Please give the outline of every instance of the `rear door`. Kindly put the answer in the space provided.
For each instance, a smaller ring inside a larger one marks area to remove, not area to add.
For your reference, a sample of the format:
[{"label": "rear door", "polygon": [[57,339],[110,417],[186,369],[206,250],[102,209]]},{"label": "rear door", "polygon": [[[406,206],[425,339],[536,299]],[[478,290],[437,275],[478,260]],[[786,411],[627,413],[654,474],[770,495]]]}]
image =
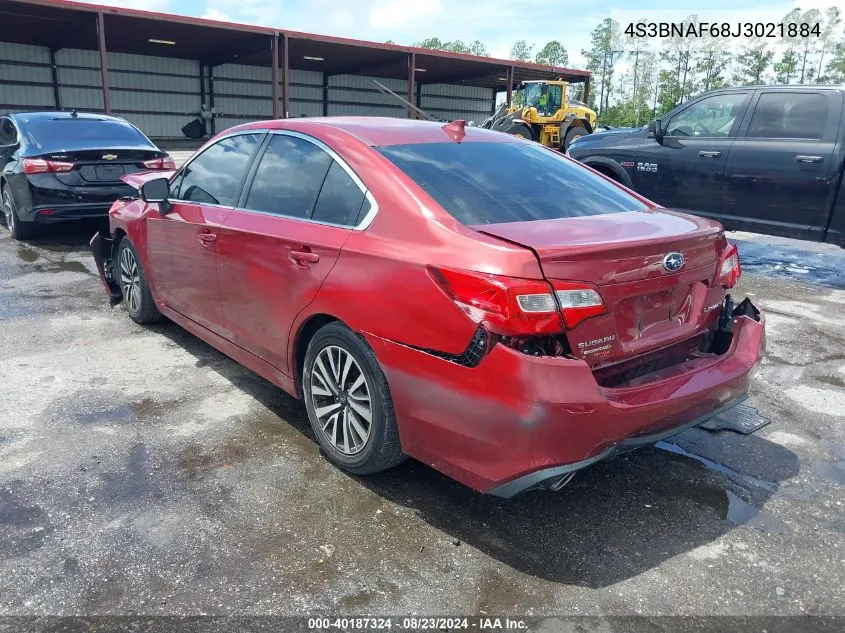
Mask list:
[{"label": "rear door", "polygon": [[295,133],[273,133],[253,171],[238,208],[223,223],[218,244],[220,263],[218,273],[225,324],[231,340],[282,371],[288,373],[288,337],[297,314],[311,302],[339,256],[340,250],[356,224],[365,201],[364,185],[333,151],[315,139]]},{"label": "rear door", "polygon": [[751,91],[738,90],[703,97],[691,103],[663,121],[665,135],[660,143],[655,137],[645,138],[639,147],[632,177],[635,190],[661,205],[708,215],[719,214],[725,162],[746,108]]},{"label": "rear door", "polygon": [[827,222],[827,210],[831,208],[837,174],[833,158],[837,135],[842,118],[842,92],[814,90],[809,86],[801,90],[766,89],[761,91],[752,104],[752,114],[744,124],[728,155],[722,210],[719,218],[732,226],[747,226],[769,233],[794,234],[810,233],[820,240]]},{"label": "rear door", "polygon": [[161,300],[172,309],[217,333],[222,333],[222,313],[217,277],[217,242],[220,226],[231,212],[237,200],[250,165],[264,136],[263,132],[248,132],[227,137],[210,146],[184,166],[172,183],[171,204],[168,212],[152,211],[147,215],[147,255],[157,293]]}]

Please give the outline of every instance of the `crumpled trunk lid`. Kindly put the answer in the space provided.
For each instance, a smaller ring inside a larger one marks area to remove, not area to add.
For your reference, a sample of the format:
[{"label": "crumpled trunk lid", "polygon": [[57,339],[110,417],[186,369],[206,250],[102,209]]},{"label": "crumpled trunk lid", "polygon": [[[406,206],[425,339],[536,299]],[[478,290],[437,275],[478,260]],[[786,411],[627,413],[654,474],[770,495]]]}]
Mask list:
[{"label": "crumpled trunk lid", "polygon": [[[588,282],[596,286],[607,309],[607,314],[585,320],[566,333],[574,354],[595,366],[617,362],[690,338],[709,328],[718,315],[725,289],[713,286],[720,256],[726,244],[721,226],[713,221],[661,209],[561,219],[474,226],[476,230],[531,248],[539,259],[544,276],[550,281]],[[671,253],[680,253],[685,262],[676,270],[669,269],[663,262]]]}]

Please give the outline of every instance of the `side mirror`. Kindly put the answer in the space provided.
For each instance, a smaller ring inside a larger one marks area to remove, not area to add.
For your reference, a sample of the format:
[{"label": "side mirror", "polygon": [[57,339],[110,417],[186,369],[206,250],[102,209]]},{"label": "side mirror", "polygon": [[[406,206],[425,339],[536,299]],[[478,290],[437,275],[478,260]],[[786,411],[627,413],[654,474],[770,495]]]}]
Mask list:
[{"label": "side mirror", "polygon": [[648,128],[650,134],[656,139],[658,143],[662,143],[663,138],[665,134],[662,124],[662,120],[659,118],[650,122]]},{"label": "side mirror", "polygon": [[144,183],[140,189],[140,196],[143,201],[150,203],[162,203],[167,201],[169,196],[169,180],[163,177],[150,180]]}]

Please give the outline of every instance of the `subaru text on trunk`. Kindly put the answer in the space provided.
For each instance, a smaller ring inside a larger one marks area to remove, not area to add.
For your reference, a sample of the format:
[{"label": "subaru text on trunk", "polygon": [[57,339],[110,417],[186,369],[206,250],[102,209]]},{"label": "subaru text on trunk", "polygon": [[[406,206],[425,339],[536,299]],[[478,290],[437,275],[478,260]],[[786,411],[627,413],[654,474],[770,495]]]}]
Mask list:
[{"label": "subaru text on trunk", "polygon": [[133,320],[147,324],[164,315],[286,391],[303,399],[317,439],[331,461],[354,474],[376,473],[413,456],[474,489],[506,497],[534,488],[558,488],[575,471],[622,450],[653,443],[706,420],[744,399],[764,344],[763,315],[746,299],[736,304],[727,292],[740,278],[739,256],[716,222],[663,209],[556,152],[519,138],[463,125],[353,117],[254,123],[233,128],[214,138],[175,175],[135,174],[124,178],[139,189],[139,200],[116,202],[110,212],[110,235],[95,235],[91,246],[111,302],[124,301]]}]

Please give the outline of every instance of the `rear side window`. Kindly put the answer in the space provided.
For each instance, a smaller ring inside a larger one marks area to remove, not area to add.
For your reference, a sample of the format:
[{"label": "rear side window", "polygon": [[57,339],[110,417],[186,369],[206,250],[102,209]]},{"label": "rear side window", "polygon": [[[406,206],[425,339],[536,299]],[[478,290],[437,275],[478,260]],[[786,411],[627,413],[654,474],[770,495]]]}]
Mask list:
[{"label": "rear side window", "polygon": [[298,218],[307,218],[311,216],[317,196],[329,170],[332,160],[328,153],[312,143],[297,137],[282,135],[274,135],[269,143],[258,167],[248,195],[245,207],[252,210]]},{"label": "rear side window", "polygon": [[234,205],[240,193],[240,186],[249,164],[264,134],[242,134],[225,138],[210,146],[188,164],[176,181],[177,185],[171,196],[176,199],[199,203],[229,206]]},{"label": "rear side window", "polygon": [[73,118],[51,118],[41,116],[22,121],[22,129],[29,139],[44,152],[77,150],[118,148],[122,146],[135,147],[143,145],[153,148],[152,143],[135,127],[125,122],[105,119]]},{"label": "rear side window", "polygon": [[341,225],[353,225],[357,223],[357,219],[364,200],[364,193],[361,189],[343,168],[336,162],[332,162],[320,193],[312,216],[314,220]]},{"label": "rear side window", "polygon": [[796,138],[817,140],[822,138],[827,116],[827,103],[824,95],[816,93],[776,92],[769,92],[761,94],[745,136],[757,138]]},{"label": "rear side window", "polygon": [[3,117],[4,118],[0,118],[0,146],[11,145],[17,141],[17,133],[11,119]]},{"label": "rear side window", "polygon": [[642,202],[583,167],[538,145],[526,143],[434,143],[378,147],[379,151],[404,172],[459,221],[468,225],[502,223],[564,218],[643,210],[647,208]]}]

